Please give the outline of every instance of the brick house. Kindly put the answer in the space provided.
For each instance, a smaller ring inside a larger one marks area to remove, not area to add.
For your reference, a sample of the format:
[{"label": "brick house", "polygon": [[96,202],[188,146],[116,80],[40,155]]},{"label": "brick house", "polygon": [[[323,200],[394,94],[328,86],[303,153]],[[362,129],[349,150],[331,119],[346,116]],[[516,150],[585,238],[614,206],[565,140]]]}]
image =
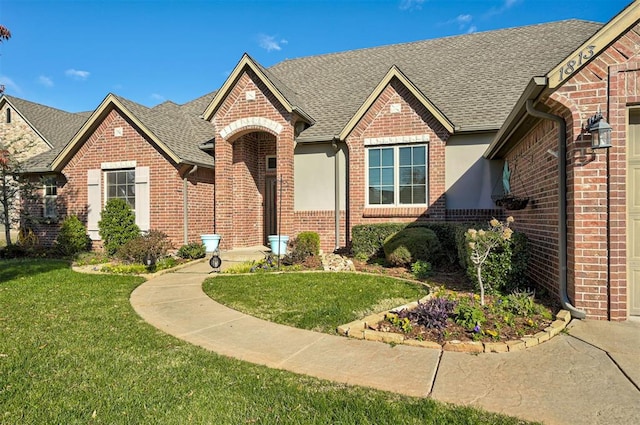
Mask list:
[{"label": "brick house", "polygon": [[[223,249],[263,245],[270,234],[294,235],[305,230],[318,231],[325,251],[349,245],[352,226],[365,223],[427,221],[474,221],[514,214],[518,230],[526,232],[533,244],[532,276],[561,298],[576,316],[616,320],[639,314],[640,282],[634,283],[634,255],[627,256],[627,220],[632,220],[633,208],[627,213],[627,170],[636,166],[625,139],[636,132],[637,75],[639,2],[634,2],[606,25],[574,20],[287,60],[266,69],[245,53],[220,89],[180,106],[167,101],[151,109],[110,94],[61,149],[36,156],[34,170],[58,175],[57,195],[66,212],[79,214],[86,222],[91,236],[98,244],[97,220],[107,198],[118,196],[130,201],[141,229],[161,229],[178,245],[198,239],[201,233],[220,233]],[[582,125],[598,108],[613,127],[613,149],[592,152]],[[530,199],[525,209],[506,212],[492,201],[505,164],[511,174],[512,192]],[[557,121],[545,119],[550,112],[566,121],[566,186],[563,182]]]},{"label": "brick house", "polygon": [[[628,315],[640,316],[640,253],[634,241],[640,240],[638,221],[638,175],[640,132],[640,5],[636,0],[593,35],[577,45],[573,51],[547,72],[534,74],[485,154],[489,160],[503,159],[514,168],[516,163],[522,178],[514,181],[514,192],[526,193],[533,201],[528,208],[513,213],[519,229],[527,233],[532,245],[531,273],[554,292],[566,287],[567,298],[573,300],[575,307],[572,312],[573,316],[624,321]],[[610,149],[591,149],[592,134],[586,130],[588,119],[600,111],[612,128]]]},{"label": "brick house", "polygon": [[[6,149],[21,164],[26,165],[26,161],[39,155],[60,151],[87,118],[90,113],[71,113],[31,102],[11,96],[3,95],[0,99],[0,150]],[[55,195],[56,187],[54,174],[42,174],[41,182],[44,192]],[[50,200],[54,198],[49,197],[34,213],[38,216],[49,217],[56,213]],[[39,171],[39,164],[32,161],[29,165],[30,170]],[[4,236],[4,229],[0,223],[0,231]]]}]

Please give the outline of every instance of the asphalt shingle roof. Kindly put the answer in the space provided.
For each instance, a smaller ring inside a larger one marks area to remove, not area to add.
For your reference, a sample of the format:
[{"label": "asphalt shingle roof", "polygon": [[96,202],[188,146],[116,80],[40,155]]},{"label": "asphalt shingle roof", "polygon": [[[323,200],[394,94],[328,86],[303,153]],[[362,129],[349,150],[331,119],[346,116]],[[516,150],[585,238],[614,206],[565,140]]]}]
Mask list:
[{"label": "asphalt shingle roof", "polygon": [[20,112],[54,148],[63,148],[89,117],[85,113],[72,113],[50,107],[11,96],[5,95],[6,99]]},{"label": "asphalt shingle roof", "polygon": [[[340,132],[391,68],[396,65],[434,105],[460,130],[499,129],[532,76],[543,76],[603,26],[598,23],[576,20],[558,22],[457,36],[286,60],[269,68],[258,65],[264,74],[292,105],[310,116],[316,122],[301,134],[300,140],[329,140]],[[160,140],[183,161],[213,166],[213,157],[199,149],[200,144],[213,140],[215,133],[214,126],[200,117],[215,96],[214,91],[181,105],[168,101],[150,108],[121,97],[115,97]],[[47,167],[87,119],[87,113],[74,114],[7,96],[54,146],[53,150],[34,158],[30,165],[38,169]]]},{"label": "asphalt shingle roof", "polygon": [[182,160],[198,164],[213,166],[214,161],[212,156],[199,149],[199,144],[212,140],[215,136],[215,130],[213,125],[197,116],[187,112],[176,104],[166,102],[153,108],[149,108],[124,98],[114,95],[122,104],[126,108],[161,141]]},{"label": "asphalt shingle roof", "polygon": [[317,122],[302,133],[302,138],[321,138],[338,134],[393,65],[397,66],[417,87],[429,99],[460,129],[481,127],[497,129],[504,121],[532,76],[544,75],[599,29],[601,24],[576,20],[557,22],[393,45],[287,60],[267,69],[287,86],[293,89],[309,115]]}]

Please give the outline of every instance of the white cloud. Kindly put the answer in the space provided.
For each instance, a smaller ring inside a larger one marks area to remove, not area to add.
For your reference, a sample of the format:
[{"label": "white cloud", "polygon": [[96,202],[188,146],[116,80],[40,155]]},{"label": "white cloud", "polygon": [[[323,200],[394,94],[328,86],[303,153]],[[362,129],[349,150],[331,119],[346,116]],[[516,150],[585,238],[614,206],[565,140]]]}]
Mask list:
[{"label": "white cloud", "polygon": [[495,7],[489,9],[484,15],[485,19],[486,18],[504,13],[506,11],[521,2],[521,0],[504,0],[503,5],[497,8]]},{"label": "white cloud", "polygon": [[65,75],[76,80],[84,81],[85,80],[89,77],[90,73],[90,72],[86,71],[78,70],[72,68],[65,71]]},{"label": "white cloud", "polygon": [[421,9],[423,4],[426,0],[401,0],[399,6],[400,10],[419,10]]},{"label": "white cloud", "polygon": [[284,39],[276,40],[277,37],[264,34],[259,34],[258,37],[259,46],[270,52],[274,50],[279,51],[282,49],[282,45],[288,44],[288,41]]},{"label": "white cloud", "polygon": [[470,14],[461,14],[456,17],[438,25],[457,25],[460,30],[467,28],[466,32],[468,33],[475,32],[478,28],[474,25],[470,25],[473,20],[473,16]]},{"label": "white cloud", "polygon": [[165,97],[161,95],[156,93],[152,93],[151,95],[151,99],[155,101],[163,102],[165,99]]},{"label": "white cloud", "polygon": [[53,87],[54,85],[53,80],[49,77],[42,75],[40,75],[37,80],[37,82],[43,86],[48,87]]},{"label": "white cloud", "polygon": [[5,88],[5,92],[9,91],[15,94],[21,94],[22,92],[21,88],[10,78],[4,75],[0,75],[0,85],[3,85]]}]

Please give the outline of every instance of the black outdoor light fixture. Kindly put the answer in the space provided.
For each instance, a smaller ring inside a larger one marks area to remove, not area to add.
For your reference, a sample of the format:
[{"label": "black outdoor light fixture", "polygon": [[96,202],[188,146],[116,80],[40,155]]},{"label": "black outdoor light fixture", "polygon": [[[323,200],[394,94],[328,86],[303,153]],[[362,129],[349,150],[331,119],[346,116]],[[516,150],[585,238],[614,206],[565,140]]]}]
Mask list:
[{"label": "black outdoor light fixture", "polygon": [[612,128],[603,117],[599,110],[595,115],[588,119],[585,131],[591,134],[591,149],[600,149],[612,147],[611,142],[611,138]]}]

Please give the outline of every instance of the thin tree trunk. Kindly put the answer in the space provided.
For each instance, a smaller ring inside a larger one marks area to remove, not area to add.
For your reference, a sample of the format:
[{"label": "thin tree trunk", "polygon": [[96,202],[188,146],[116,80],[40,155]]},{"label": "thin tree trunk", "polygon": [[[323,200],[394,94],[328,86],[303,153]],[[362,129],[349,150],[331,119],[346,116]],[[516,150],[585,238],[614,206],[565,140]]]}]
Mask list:
[{"label": "thin tree trunk", "polygon": [[477,265],[477,278],[479,283],[480,289],[480,293],[481,305],[483,306],[485,305],[484,294],[484,287],[481,275],[481,265]]}]

